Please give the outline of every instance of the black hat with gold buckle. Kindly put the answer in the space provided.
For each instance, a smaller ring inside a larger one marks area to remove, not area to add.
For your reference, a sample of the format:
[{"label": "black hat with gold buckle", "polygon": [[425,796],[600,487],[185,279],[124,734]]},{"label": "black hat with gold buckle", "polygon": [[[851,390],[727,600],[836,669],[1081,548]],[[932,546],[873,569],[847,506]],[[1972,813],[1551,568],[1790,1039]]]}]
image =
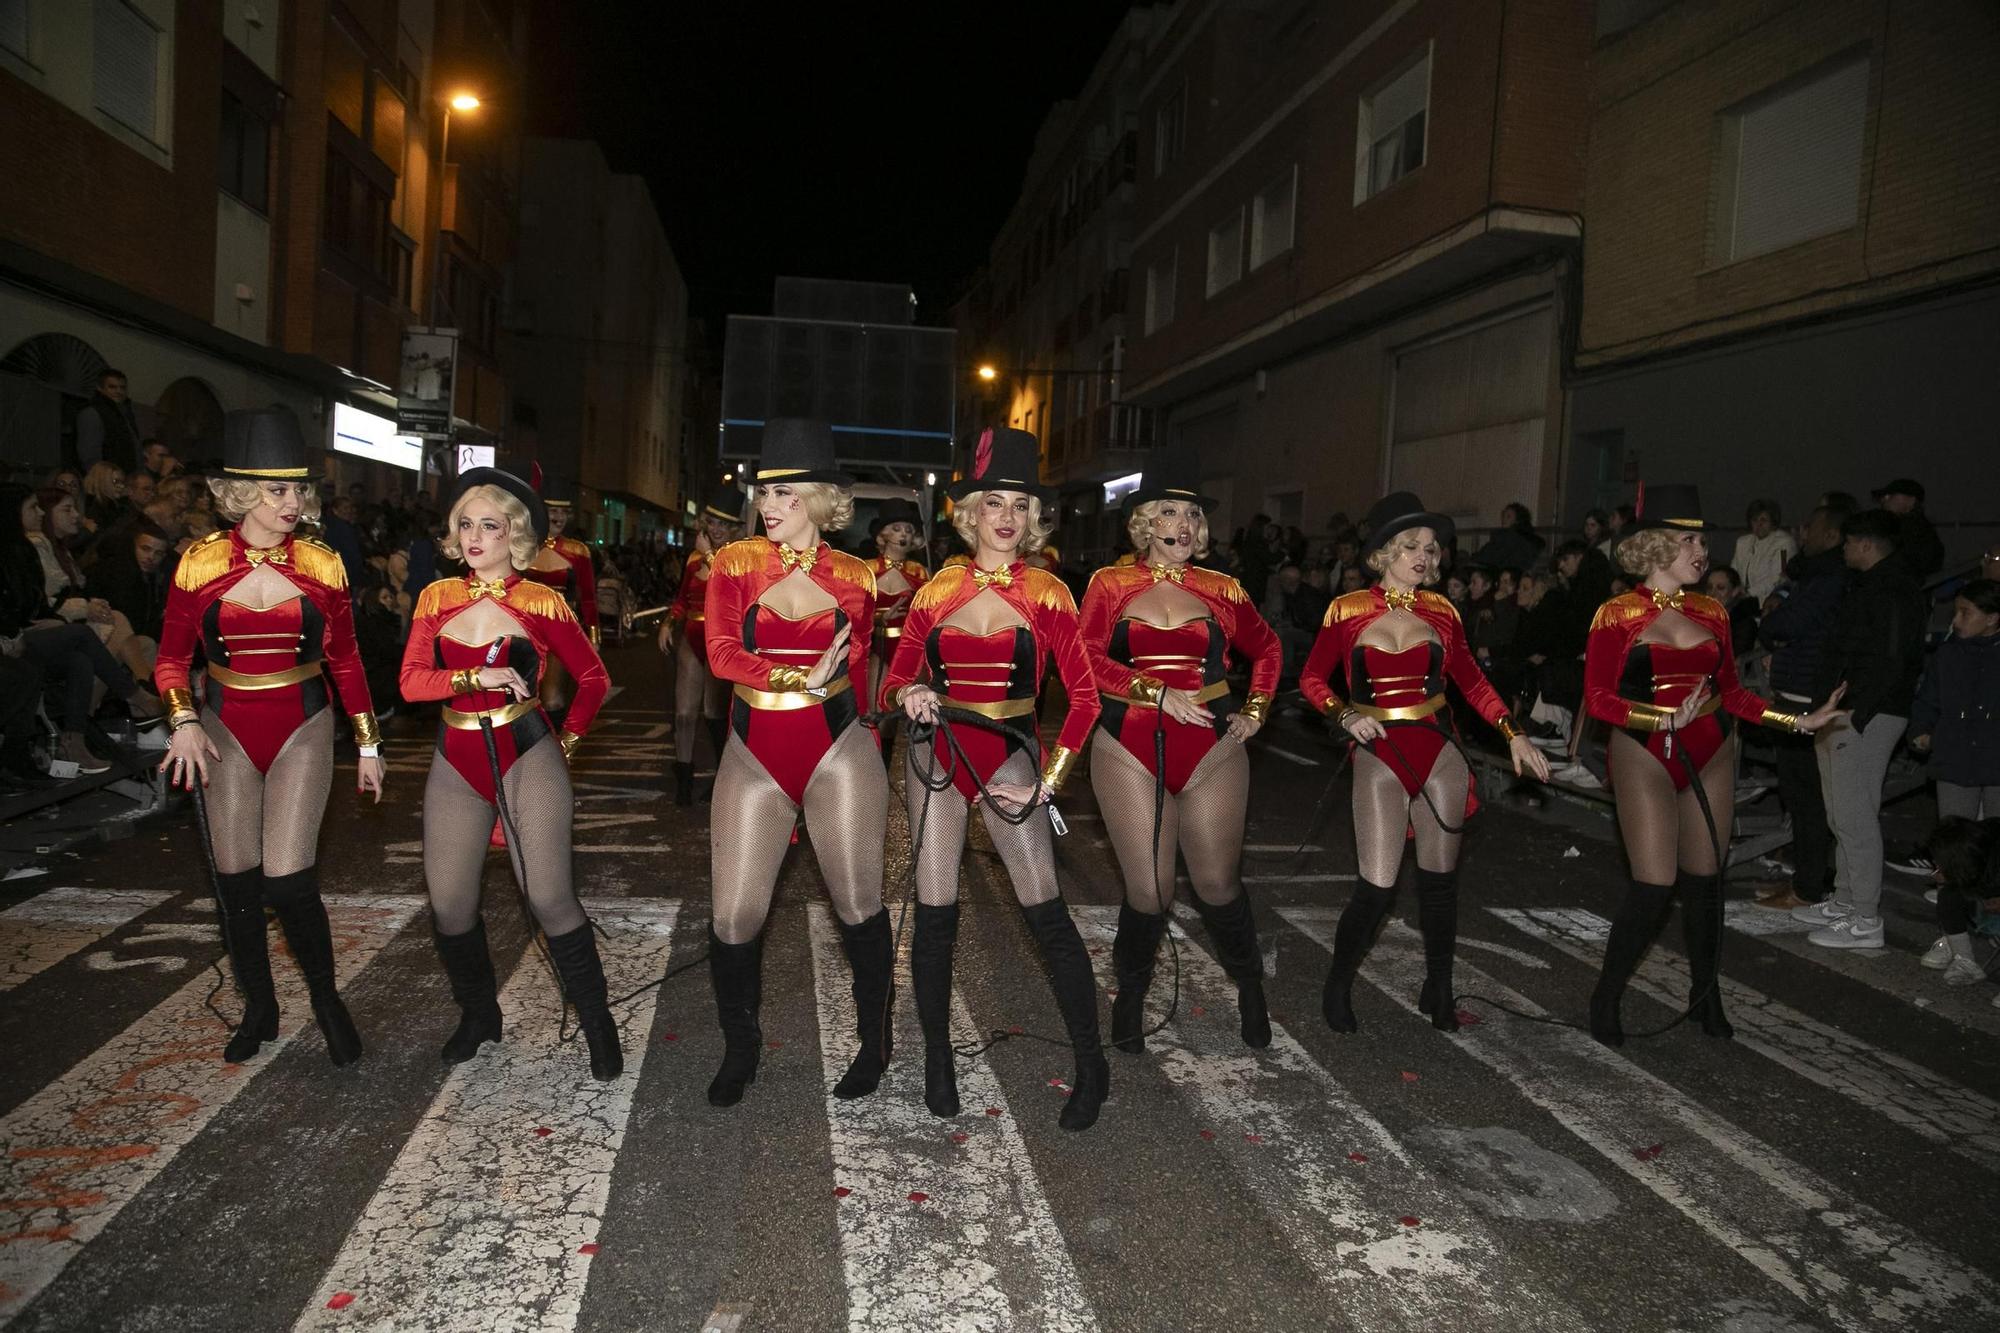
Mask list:
[{"label": "black hat with gold buckle", "polygon": [[224,472],[228,477],[251,480],[305,481],[309,476],[305,440],[298,418],[290,408],[277,404],[264,408],[229,412],[225,418],[223,446]]},{"label": "black hat with gold buckle", "polygon": [[882,529],[894,523],[905,523],[922,532],[922,512],[914,502],[903,498],[891,498],[884,502],[880,510],[870,522],[869,531],[871,537],[878,535]]},{"label": "black hat with gold buckle", "polygon": [[1127,507],[1158,501],[1177,501],[1196,506],[1206,511],[1214,509],[1219,501],[1199,491],[1200,472],[1199,457],[1192,445],[1183,443],[1155,447],[1146,458],[1139,486],[1124,499]]},{"label": "black hat with gold buckle", "polygon": [[1053,499],[1053,491],[1039,480],[1039,441],[1032,433],[1011,427],[989,429],[975,443],[972,474],[951,483],[945,490],[955,504],[970,494],[989,490],[1022,492],[1047,504]]},{"label": "black hat with gold buckle", "polygon": [[1635,530],[1655,529],[1691,532],[1711,532],[1719,529],[1704,520],[1697,486],[1693,484],[1673,483],[1641,487],[1635,501]]},{"label": "black hat with gold buckle", "polygon": [[854,476],[839,469],[833,429],[828,422],[807,418],[772,418],[765,422],[760,454],[752,479],[756,485],[819,483],[850,488],[855,482]]},{"label": "black hat with gold buckle", "polygon": [[1440,547],[1449,547],[1455,538],[1455,522],[1448,515],[1428,510],[1423,501],[1413,492],[1403,491],[1388,494],[1373,505],[1363,520],[1362,530],[1367,534],[1365,552],[1381,551],[1398,533],[1415,528],[1430,528]]},{"label": "black hat with gold buckle", "polygon": [[713,518],[732,524],[741,524],[744,520],[745,497],[740,487],[731,481],[717,485],[702,510],[702,517]]}]

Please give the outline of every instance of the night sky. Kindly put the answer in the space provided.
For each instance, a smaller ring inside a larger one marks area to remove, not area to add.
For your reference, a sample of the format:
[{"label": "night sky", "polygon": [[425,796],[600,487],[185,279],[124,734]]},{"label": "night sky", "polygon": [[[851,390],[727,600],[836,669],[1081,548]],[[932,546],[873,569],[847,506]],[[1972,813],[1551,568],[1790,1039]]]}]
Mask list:
[{"label": "night sky", "polygon": [[596,139],[613,168],[647,177],[698,315],[710,320],[712,338],[727,313],[767,313],[775,274],[912,282],[918,291],[920,323],[944,323],[946,307],[981,261],[1016,198],[1037,130],[1052,103],[1078,93],[1128,5],[1121,0],[841,5],[752,4],[739,0],[539,0],[530,55],[528,132]]}]

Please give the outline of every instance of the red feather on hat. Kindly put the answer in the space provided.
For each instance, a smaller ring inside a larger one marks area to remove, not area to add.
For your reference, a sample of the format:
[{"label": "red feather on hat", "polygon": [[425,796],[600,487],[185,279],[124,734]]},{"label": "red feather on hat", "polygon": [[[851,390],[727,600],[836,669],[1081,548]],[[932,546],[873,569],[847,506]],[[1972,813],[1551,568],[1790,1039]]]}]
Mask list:
[{"label": "red feather on hat", "polygon": [[1645,484],[1642,479],[1637,485],[1634,507],[1634,518],[1644,518]]},{"label": "red feather on hat", "polygon": [[990,463],[994,431],[989,427],[979,437],[975,449],[972,474],[974,478],[983,478],[986,474]]},{"label": "red feather on hat", "polygon": [[530,484],[533,490],[538,494],[542,491],[544,478],[541,466],[537,460],[531,464]]}]

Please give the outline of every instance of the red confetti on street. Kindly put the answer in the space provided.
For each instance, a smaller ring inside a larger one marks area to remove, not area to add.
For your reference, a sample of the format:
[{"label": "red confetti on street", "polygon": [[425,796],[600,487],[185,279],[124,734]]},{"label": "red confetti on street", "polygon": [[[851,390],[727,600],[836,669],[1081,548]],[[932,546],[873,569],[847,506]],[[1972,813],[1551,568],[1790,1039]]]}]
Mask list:
[{"label": "red confetti on street", "polygon": [[1420,1219],[1415,1216],[1411,1216],[1405,1215],[1400,1220],[1401,1224],[1407,1227],[1417,1227],[1420,1223]]},{"label": "red confetti on street", "polygon": [[912,1191],[907,1196],[910,1202],[920,1204],[928,1200],[928,1194],[922,1191]]},{"label": "red confetti on street", "polygon": [[1357,1163],[1364,1163],[1369,1160],[1366,1154],[1357,1151],[1348,1153],[1348,1160]]},{"label": "red confetti on street", "polygon": [[1455,1012],[1457,1020],[1461,1026],[1477,1025],[1483,1023],[1484,1019],[1474,1012],[1460,1007]]},{"label": "red confetti on street", "polygon": [[538,1126],[534,1132],[537,1137],[548,1137],[552,1135],[553,1131],[550,1127],[542,1126]]},{"label": "red confetti on street", "polygon": [[964,1143],[968,1141],[970,1136],[966,1133],[961,1131],[951,1134],[951,1140],[955,1143]]},{"label": "red confetti on street", "polygon": [[852,1192],[849,1187],[841,1186],[833,1188],[833,1193],[836,1198],[847,1198]]},{"label": "red confetti on street", "polygon": [[341,1291],[334,1294],[327,1303],[327,1309],[340,1310],[347,1308],[355,1299],[353,1292]]},{"label": "red confetti on street", "polygon": [[679,1033],[670,1031],[663,1034],[661,1040],[664,1042],[673,1042],[679,1040]]},{"label": "red confetti on street", "polygon": [[1253,1144],[1260,1144],[1264,1142],[1263,1136],[1255,1133],[1246,1133],[1244,1136],[1246,1142]]},{"label": "red confetti on street", "polygon": [[1011,1036],[1019,1036],[1024,1035],[1025,1031],[1023,1027],[1017,1025],[1009,1027],[1008,1031]]},{"label": "red confetti on street", "polygon": [[1419,1075],[1412,1071],[1401,1071],[1401,1077],[1404,1082],[1414,1082],[1419,1081]]},{"label": "red confetti on street", "polygon": [[783,1045],[782,1040],[772,1040],[767,1043],[768,1048],[775,1051],[781,1049]]},{"label": "red confetti on street", "polygon": [[579,1253],[586,1255],[594,1255],[599,1253],[601,1246],[597,1243],[592,1242],[582,1244],[579,1248]]},{"label": "red confetti on street", "polygon": [[1211,1141],[1216,1137],[1215,1132],[1209,1129],[1203,1129],[1199,1131],[1199,1136],[1205,1140]]},{"label": "red confetti on street", "polygon": [[1655,1143],[1645,1147],[1632,1149],[1635,1159],[1642,1161],[1653,1161],[1664,1151],[1664,1143]]},{"label": "red confetti on street", "polygon": [[985,1109],[985,1114],[990,1117],[1000,1117],[1003,1113],[1000,1107],[989,1107]]}]

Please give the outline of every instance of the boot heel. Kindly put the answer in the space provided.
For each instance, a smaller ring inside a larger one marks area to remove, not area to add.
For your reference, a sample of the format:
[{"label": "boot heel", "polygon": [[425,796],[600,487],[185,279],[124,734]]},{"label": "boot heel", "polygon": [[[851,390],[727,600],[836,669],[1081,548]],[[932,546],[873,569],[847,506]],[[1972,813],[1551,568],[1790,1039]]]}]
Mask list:
[{"label": "boot heel", "polygon": [[224,1062],[234,1064],[243,1063],[257,1054],[263,1042],[275,1040],[278,1035],[278,1011],[274,1002],[269,1004],[251,1002],[246,1004],[244,1015],[223,1052]]},{"label": "boot heel", "polygon": [[948,1048],[942,1051],[927,1049],[925,1063],[925,1104],[933,1115],[942,1118],[952,1118],[960,1114],[961,1107],[956,1080],[955,1053]]}]

